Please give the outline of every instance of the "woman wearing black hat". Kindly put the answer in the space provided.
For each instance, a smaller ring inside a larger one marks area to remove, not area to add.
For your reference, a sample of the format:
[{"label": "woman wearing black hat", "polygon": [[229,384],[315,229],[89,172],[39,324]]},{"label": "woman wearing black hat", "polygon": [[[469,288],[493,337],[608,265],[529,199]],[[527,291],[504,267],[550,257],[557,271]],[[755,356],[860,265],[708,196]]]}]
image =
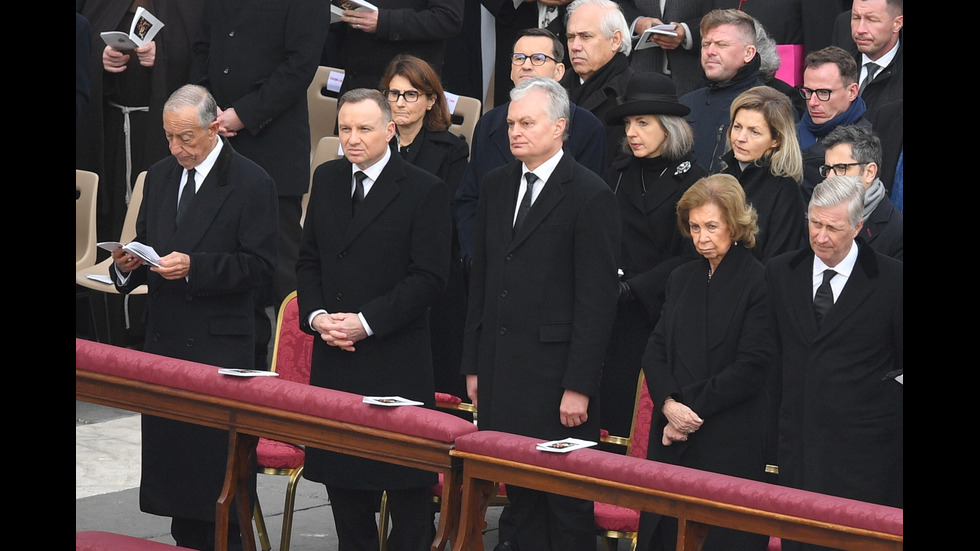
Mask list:
[{"label": "woman wearing black hat", "polygon": [[698,256],[690,241],[683,238],[677,227],[675,205],[683,193],[707,172],[693,160],[693,132],[683,117],[689,113],[689,108],[678,102],[674,84],[670,78],[659,73],[645,72],[631,75],[624,94],[607,114],[606,123],[626,125],[622,153],[614,159],[603,177],[615,192],[622,219],[622,246],[619,258],[621,277],[620,301],[616,323],[605,360],[601,382],[600,413],[602,427],[614,435],[628,435],[632,421],[632,412],[641,358],[647,341],[660,316],[667,277],[674,268]]}]

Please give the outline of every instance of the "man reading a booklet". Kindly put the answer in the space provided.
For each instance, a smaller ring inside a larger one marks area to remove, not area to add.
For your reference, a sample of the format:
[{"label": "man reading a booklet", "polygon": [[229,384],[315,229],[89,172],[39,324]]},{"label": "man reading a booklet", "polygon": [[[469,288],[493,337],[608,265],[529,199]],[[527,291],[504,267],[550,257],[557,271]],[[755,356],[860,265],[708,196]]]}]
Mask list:
[{"label": "man reading a booklet", "polygon": [[[255,324],[253,310],[256,290],[271,281],[276,257],[277,203],[275,183],[261,167],[237,153],[218,133],[216,101],[204,87],[186,84],[171,95],[163,107],[163,128],[172,155],[152,165],[147,171],[142,202],[136,225],[136,241],[154,248],[160,255],[159,266],[148,266],[141,258],[121,247],[112,252],[114,263],[109,274],[117,289],[124,294],[145,283],[147,287],[145,352],[227,368],[254,369]],[[215,506],[225,476],[227,453],[227,431],[143,414],[140,510],[152,514],[172,517],[171,533],[179,546],[201,550],[214,548]],[[229,549],[242,549],[239,529],[229,530]],[[179,205],[186,209],[178,221]]]}]

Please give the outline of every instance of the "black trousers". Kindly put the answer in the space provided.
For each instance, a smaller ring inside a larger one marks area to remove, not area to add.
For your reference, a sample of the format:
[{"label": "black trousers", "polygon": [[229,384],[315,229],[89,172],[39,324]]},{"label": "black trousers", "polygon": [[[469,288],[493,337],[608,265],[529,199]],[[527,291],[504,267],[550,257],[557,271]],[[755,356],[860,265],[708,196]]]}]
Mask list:
[{"label": "black trousers", "polygon": [[549,551],[595,551],[596,542],[594,512],[594,502],[515,486],[508,483],[507,493],[510,504],[510,522],[513,526],[517,545],[520,550]]},{"label": "black trousers", "polygon": [[[338,537],[338,551],[376,551],[380,550],[379,531],[375,513],[379,510],[381,491],[359,490],[326,485],[331,505]],[[387,491],[387,502],[391,517],[391,527],[387,541],[387,550],[392,551],[426,551],[431,548],[435,533],[431,512],[433,504],[430,487]]]}]

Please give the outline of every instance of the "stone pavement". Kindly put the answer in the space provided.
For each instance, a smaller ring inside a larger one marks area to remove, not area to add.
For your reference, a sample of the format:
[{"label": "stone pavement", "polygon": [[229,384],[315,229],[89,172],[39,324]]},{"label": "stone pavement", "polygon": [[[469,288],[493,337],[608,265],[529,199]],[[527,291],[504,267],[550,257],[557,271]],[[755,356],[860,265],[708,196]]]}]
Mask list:
[{"label": "stone pavement", "polygon": [[[76,531],[103,530],[173,544],[169,519],[143,513],[139,510],[140,414],[76,400]],[[323,486],[304,480],[298,483],[290,551],[331,551],[337,549],[337,540],[329,502]],[[273,550],[279,549],[287,476],[258,475],[257,489]],[[491,551],[497,542],[497,519],[501,508],[493,507],[487,513],[488,529],[484,538],[485,550]]]}]

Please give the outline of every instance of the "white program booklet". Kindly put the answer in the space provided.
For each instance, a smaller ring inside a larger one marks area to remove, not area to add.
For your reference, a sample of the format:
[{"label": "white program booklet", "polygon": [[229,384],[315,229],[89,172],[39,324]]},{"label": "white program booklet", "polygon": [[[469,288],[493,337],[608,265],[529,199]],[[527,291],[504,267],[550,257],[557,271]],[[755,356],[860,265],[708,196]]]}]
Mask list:
[{"label": "white program booklet", "polygon": [[262,370],[235,368],[221,368],[217,370],[219,374],[241,377],[276,377],[279,375],[277,372]]},{"label": "white program booklet", "polygon": [[636,50],[640,50],[652,47],[660,47],[653,39],[654,36],[658,34],[676,37],[678,33],[674,32],[676,25],[670,24],[661,24],[646,29],[640,36],[634,49]]},{"label": "white program booklet", "polygon": [[536,446],[537,450],[555,453],[567,453],[572,451],[589,447],[596,446],[598,442],[582,440],[573,438],[567,438],[565,439],[541,443]]},{"label": "white program booklet", "polygon": [[107,45],[121,51],[133,50],[149,43],[164,26],[162,22],[143,7],[139,7],[134,15],[129,34],[121,31],[110,31],[102,32],[101,36]]},{"label": "white program booklet", "polygon": [[125,244],[117,242],[99,242],[97,246],[111,253],[120,248],[138,257],[148,264],[156,267],[160,266],[159,262],[161,257],[152,247],[135,241]]},{"label": "white program booklet", "polygon": [[389,407],[393,407],[411,405],[419,406],[420,405],[424,405],[423,402],[415,401],[398,396],[365,396],[363,399],[363,403]]}]

